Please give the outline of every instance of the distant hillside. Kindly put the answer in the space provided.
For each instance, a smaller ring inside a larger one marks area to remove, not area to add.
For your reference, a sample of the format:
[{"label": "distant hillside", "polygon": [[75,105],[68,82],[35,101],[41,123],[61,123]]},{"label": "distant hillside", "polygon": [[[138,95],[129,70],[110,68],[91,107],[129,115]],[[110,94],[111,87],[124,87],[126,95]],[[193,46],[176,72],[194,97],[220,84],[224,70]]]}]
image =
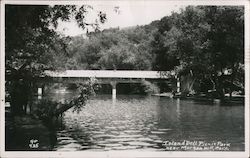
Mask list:
[{"label": "distant hillside", "polygon": [[244,16],[242,7],[228,6],[229,7],[209,6],[188,6],[179,13],[173,13],[169,16],[166,16],[159,20],[154,21],[147,25],[141,26],[135,26],[127,27],[122,29],[118,28],[114,28],[106,29],[102,31],[88,34],[88,39],[73,39],[69,47],[70,48],[68,61],[64,65],[68,69],[86,69],[129,70],[175,70],[177,74],[184,75],[190,75],[200,81],[197,85],[216,88],[217,84],[222,84],[222,78],[217,74],[223,74],[225,70],[230,70],[239,75],[230,76],[238,80],[243,83],[244,81],[244,71],[240,65],[244,65]]}]

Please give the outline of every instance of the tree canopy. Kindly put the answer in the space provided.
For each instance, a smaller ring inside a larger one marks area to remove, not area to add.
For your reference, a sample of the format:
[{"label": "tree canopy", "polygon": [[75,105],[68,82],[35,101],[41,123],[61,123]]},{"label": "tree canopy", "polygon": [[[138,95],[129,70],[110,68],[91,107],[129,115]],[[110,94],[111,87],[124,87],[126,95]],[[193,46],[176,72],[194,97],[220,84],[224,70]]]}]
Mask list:
[{"label": "tree canopy", "polygon": [[52,6],[46,5],[5,5],[5,55],[6,60],[5,64],[6,70],[6,92],[9,93],[11,101],[11,107],[13,114],[22,114],[24,108],[22,107],[27,105],[28,97],[31,96],[32,90],[32,83],[36,77],[41,75],[44,70],[51,69],[55,70],[58,69],[62,69],[68,55],[67,52],[67,45],[70,39],[64,36],[54,31],[58,24],[58,20],[65,21],[75,20],[79,26],[84,29],[86,27],[93,27],[94,29],[98,29],[100,23],[106,22],[106,14],[102,12],[99,12],[97,19],[95,23],[88,23],[85,19],[86,13],[94,9],[90,6],[86,5],[81,6],[69,5],[56,5]]},{"label": "tree canopy", "polygon": [[29,69],[33,74],[37,71],[41,72],[45,69],[50,69],[55,68],[56,65],[64,63],[63,62],[59,63],[58,57],[62,57],[62,55],[66,55],[67,50],[68,38],[65,37],[57,33],[55,30],[58,24],[58,20],[65,21],[75,20],[79,26],[84,29],[89,26],[91,26],[98,30],[98,24],[104,22],[106,18],[106,14],[101,12],[99,14],[99,23],[88,23],[85,19],[86,13],[94,9],[90,6],[86,5],[81,6],[69,5],[56,5],[52,6],[44,5],[40,6],[22,5],[5,5],[6,14],[5,23],[6,45],[5,49],[6,51],[6,68],[11,71],[12,70],[20,70]]},{"label": "tree canopy", "polygon": [[182,76],[190,76],[202,85],[206,80],[208,89],[219,89],[230,88],[228,82],[231,82],[231,87],[243,87],[244,79],[244,8],[240,6],[188,6],[177,13],[173,12],[170,16],[165,16],[160,20],[154,21],[148,25],[131,27],[122,29],[117,28],[109,29],[96,33],[90,33],[87,38],[75,37],[73,41],[69,47],[74,55],[72,59],[75,64],[74,68],[83,69],[112,69],[121,70],[125,69],[130,70],[174,70]]}]

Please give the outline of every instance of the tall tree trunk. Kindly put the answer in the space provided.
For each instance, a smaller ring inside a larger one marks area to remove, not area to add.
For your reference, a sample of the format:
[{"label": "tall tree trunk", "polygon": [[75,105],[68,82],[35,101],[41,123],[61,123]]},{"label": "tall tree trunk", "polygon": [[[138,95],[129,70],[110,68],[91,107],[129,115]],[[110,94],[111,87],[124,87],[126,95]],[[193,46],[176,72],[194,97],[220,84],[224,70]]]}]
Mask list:
[{"label": "tall tree trunk", "polygon": [[235,72],[234,74],[235,71],[235,67],[233,63],[232,62],[231,68],[232,66],[232,72],[230,76],[230,83],[231,81],[230,90],[230,95],[229,99],[232,100],[232,94],[233,90],[232,87],[234,84],[233,85],[234,77]]},{"label": "tall tree trunk", "polygon": [[12,85],[11,83],[12,88],[11,86],[10,99],[11,111],[12,115],[16,116],[21,115],[25,114],[24,113],[22,105],[23,100],[22,102],[21,90],[20,86],[18,82],[19,81],[13,81]]},{"label": "tall tree trunk", "polygon": [[10,101],[11,108],[11,112],[14,116],[18,116],[26,114],[26,111],[29,98],[29,86],[25,84],[27,84],[27,82],[19,81],[12,81],[11,88],[10,96],[11,100]]},{"label": "tall tree trunk", "polygon": [[223,84],[223,80],[222,76],[224,75],[220,76],[217,78],[216,89],[217,94],[218,92],[219,98],[223,101],[225,98],[225,90]]},{"label": "tall tree trunk", "polygon": [[229,99],[230,100],[232,100],[232,89],[230,87]]}]

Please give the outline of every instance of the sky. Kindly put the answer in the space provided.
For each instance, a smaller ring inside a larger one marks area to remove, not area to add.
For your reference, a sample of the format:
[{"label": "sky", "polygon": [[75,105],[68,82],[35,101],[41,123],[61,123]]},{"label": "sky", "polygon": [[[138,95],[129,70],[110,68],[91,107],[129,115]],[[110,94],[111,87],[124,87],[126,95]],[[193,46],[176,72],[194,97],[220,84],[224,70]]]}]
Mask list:
[{"label": "sky", "polygon": [[[90,4],[94,9],[89,11],[86,17],[86,22],[92,23],[97,18],[97,14],[100,11],[105,12],[107,16],[107,21],[99,26],[102,31],[104,29],[117,27],[122,28],[131,26],[142,25],[148,24],[155,20],[158,20],[165,16],[170,15],[172,11],[178,12],[178,11],[185,6],[171,4],[167,1],[155,1],[157,2],[149,1],[117,1],[119,2],[105,1],[107,2],[91,3]],[[63,22],[59,21],[59,24],[57,30],[58,31],[65,35],[71,36],[75,36],[87,32],[85,31],[78,27],[75,21],[67,22]],[[118,9],[114,8],[118,7]]]}]

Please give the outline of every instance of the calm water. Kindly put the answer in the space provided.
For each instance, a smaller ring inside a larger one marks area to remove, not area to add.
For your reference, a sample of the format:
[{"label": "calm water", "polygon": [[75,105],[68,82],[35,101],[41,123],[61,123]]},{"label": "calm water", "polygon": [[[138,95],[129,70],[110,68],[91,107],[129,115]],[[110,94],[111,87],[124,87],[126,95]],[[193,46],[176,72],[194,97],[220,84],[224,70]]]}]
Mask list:
[{"label": "calm water", "polygon": [[[123,95],[118,95],[116,101],[113,102],[110,95],[98,95],[90,100],[84,109],[79,113],[75,113],[70,110],[65,113],[63,119],[64,128],[57,131],[57,142],[54,150],[61,151],[84,150],[95,150],[99,151],[110,150],[129,150],[133,149],[140,150],[166,150],[162,144],[165,141],[173,141],[178,142],[185,141],[196,141],[215,142],[220,141],[226,143],[231,143],[230,150],[234,151],[239,150],[244,150],[244,106],[240,105],[230,106],[223,106],[218,103],[198,102],[197,101],[173,99],[161,97],[147,96]],[[66,93],[64,94],[56,94],[52,95],[55,100],[62,100],[71,97],[74,93]]]}]

